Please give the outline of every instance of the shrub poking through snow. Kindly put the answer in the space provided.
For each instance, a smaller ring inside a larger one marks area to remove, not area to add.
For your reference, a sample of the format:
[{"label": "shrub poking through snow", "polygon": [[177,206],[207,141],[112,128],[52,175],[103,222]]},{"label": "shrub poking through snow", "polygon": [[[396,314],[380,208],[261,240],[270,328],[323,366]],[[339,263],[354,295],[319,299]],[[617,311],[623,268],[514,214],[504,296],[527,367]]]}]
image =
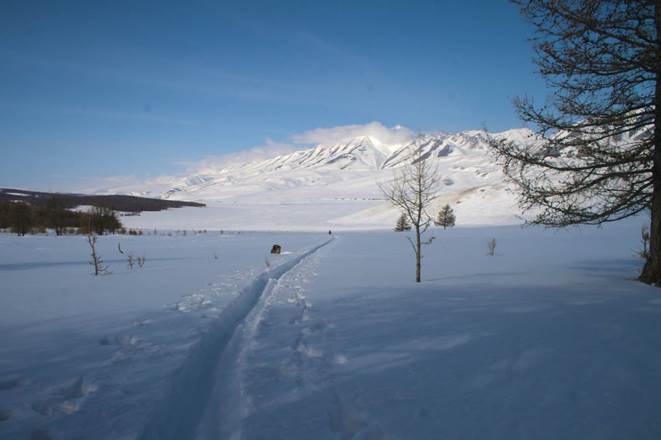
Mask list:
[{"label": "shrub poking through snow", "polygon": [[94,275],[97,276],[101,274],[108,274],[108,266],[103,264],[103,261],[101,257],[98,253],[96,247],[97,242],[97,238],[96,234],[90,231],[87,236],[87,240],[91,250],[91,258],[90,263],[94,268]]},{"label": "shrub poking through snow", "polygon": [[139,268],[143,268],[145,263],[146,259],[145,255],[139,256],[136,257],[134,252],[130,251],[126,254],[127,256],[127,267],[129,270],[133,270],[136,264],[137,264]]},{"label": "shrub poking through snow", "polygon": [[495,256],[495,252],[496,246],[497,243],[495,238],[493,238],[487,242],[487,255],[490,256]]}]

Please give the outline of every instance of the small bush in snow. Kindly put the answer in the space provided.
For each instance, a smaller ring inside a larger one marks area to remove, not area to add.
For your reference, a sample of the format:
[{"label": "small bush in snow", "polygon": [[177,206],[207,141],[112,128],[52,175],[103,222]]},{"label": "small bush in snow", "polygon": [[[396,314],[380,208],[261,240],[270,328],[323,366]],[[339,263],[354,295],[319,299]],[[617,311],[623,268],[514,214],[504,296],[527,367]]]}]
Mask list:
[{"label": "small bush in snow", "polygon": [[97,235],[90,231],[87,236],[87,240],[91,250],[91,259],[90,263],[94,268],[94,275],[97,276],[101,274],[108,274],[109,265],[104,265],[103,261],[101,257],[98,253],[96,248],[97,240]]},{"label": "small bush in snow", "polygon": [[487,255],[490,256],[494,256],[495,254],[496,245],[497,243],[495,238],[493,238],[487,242]]}]

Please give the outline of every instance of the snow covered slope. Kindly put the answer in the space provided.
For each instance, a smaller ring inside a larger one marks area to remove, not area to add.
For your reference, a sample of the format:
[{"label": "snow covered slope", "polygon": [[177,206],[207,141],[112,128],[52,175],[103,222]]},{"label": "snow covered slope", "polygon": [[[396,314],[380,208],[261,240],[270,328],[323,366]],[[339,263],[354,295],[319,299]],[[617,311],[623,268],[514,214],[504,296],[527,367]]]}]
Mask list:
[{"label": "snow covered slope", "polygon": [[157,195],[167,199],[201,201],[209,206],[205,209],[186,209],[166,214],[148,215],[129,219],[130,227],[144,227],[243,229],[279,229],[302,230],[390,228],[399,214],[382,197],[377,184],[391,180],[398,169],[410,162],[415,151],[420,150],[424,159],[437,165],[442,177],[439,186],[441,197],[437,200],[436,209],[447,203],[454,205],[460,225],[520,223],[514,195],[508,193],[504,177],[490,152],[488,144],[489,137],[530,144],[538,142],[529,129],[514,129],[499,133],[489,133],[479,130],[451,133],[422,134],[397,143],[382,141],[374,136],[354,137],[332,145],[320,145],[267,159],[227,163],[202,169],[196,174],[163,182],[152,188],[141,189],[140,195]]}]

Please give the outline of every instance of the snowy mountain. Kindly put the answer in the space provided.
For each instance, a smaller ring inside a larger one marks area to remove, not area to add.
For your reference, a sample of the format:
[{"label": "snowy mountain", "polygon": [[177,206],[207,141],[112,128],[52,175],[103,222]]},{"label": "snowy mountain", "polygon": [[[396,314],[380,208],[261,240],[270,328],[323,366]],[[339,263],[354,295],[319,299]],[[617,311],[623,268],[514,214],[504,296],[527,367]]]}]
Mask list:
[{"label": "snowy mountain", "polygon": [[174,216],[174,212],[167,218],[141,218],[148,223],[135,225],[151,227],[153,221],[164,227],[189,227],[253,229],[316,229],[339,228],[359,229],[391,227],[398,214],[383,199],[377,185],[393,178],[399,168],[411,162],[413,154],[420,149],[423,159],[434,163],[442,174],[438,207],[450,202],[458,213],[458,225],[519,223],[518,210],[514,196],[508,192],[504,177],[489,150],[488,137],[524,143],[538,142],[529,129],[513,129],[498,134],[477,130],[454,133],[441,132],[421,135],[400,143],[386,143],[373,136],[359,136],[334,144],[323,144],[267,159],[225,163],[221,166],[208,167],[195,174],[165,182],[155,187],[138,190],[139,195],[157,195],[166,199],[201,201],[211,208]]}]

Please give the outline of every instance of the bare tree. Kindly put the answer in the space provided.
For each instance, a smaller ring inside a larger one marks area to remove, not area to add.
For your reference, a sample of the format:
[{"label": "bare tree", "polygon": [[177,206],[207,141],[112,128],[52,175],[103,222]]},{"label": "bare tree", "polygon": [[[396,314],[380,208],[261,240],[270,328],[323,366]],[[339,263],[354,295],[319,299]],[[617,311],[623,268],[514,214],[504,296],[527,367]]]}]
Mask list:
[{"label": "bare tree", "polygon": [[433,201],[437,196],[437,190],[440,177],[437,168],[423,157],[419,147],[414,152],[412,162],[402,168],[397,176],[388,183],[379,185],[384,197],[394,206],[400,209],[410,222],[414,231],[414,238],[407,237],[415,253],[416,265],[416,283],[421,281],[422,246],[430,244],[435,237],[423,241],[422,236],[426,232],[432,221],[427,211]]},{"label": "bare tree", "polygon": [[655,284],[661,282],[661,127],[658,122],[661,115],[661,85],[657,77],[661,71],[661,5],[653,0],[512,0],[537,30],[532,40],[540,73],[554,92],[550,101],[540,107],[529,98],[515,99],[515,105],[522,119],[535,125],[542,143],[534,148],[508,142],[492,142],[506,173],[521,188],[521,208],[541,208],[533,223],[560,227],[575,224],[599,224],[629,217],[651,208],[650,248],[649,257],[640,277],[642,281]]}]

